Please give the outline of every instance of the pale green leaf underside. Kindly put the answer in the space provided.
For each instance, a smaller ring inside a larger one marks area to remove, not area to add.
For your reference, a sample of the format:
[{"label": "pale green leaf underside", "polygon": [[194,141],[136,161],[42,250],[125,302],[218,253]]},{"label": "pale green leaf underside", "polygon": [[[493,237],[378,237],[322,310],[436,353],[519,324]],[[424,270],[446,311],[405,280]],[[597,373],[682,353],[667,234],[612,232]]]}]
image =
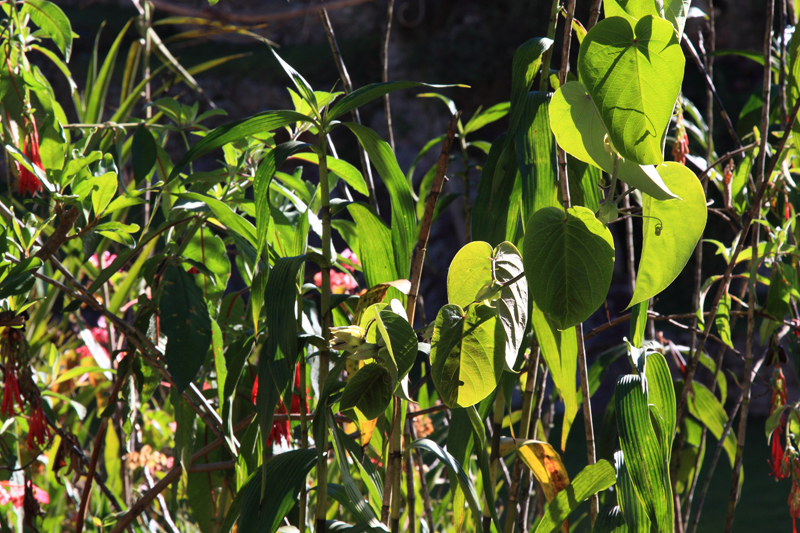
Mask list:
[{"label": "pale green leaf underside", "polygon": [[622,17],[611,17],[600,22],[589,32],[581,46],[578,63],[580,79],[597,105],[604,123],[609,129],[609,135],[618,152],[626,159],[642,164],[658,164],[663,161],[662,142],[682,82],[685,60],[672,25],[663,19],[647,16],[638,21],[634,29],[630,20]]},{"label": "pale green leaf underside", "polygon": [[[597,109],[588,93],[581,83],[572,81],[559,88],[554,95],[549,106],[551,127],[558,143],[563,149],[577,159],[600,168],[610,175],[613,171],[613,156],[604,149],[604,137],[608,132]],[[657,199],[664,200],[675,197],[652,166],[643,166],[631,161],[619,160],[618,165],[618,177],[626,183]]]},{"label": "pale green leaf underside", "polygon": [[634,294],[628,307],[653,297],[670,285],[681,272],[692,254],[705,228],[707,217],[707,212],[705,196],[700,182],[691,170],[676,162],[669,162],[657,168],[665,183],[681,198],[661,201],[644,196],[643,217],[643,245]]},{"label": "pale green leaf underside", "polygon": [[[661,17],[657,0],[607,0],[603,3],[606,18],[617,16],[631,17],[634,21],[649,15],[657,17]],[[680,36],[683,32],[688,11],[691,4],[691,0],[664,0],[663,5],[664,15],[669,22],[672,23]]]},{"label": "pale green leaf underside", "polygon": [[448,301],[463,308],[475,301],[475,296],[482,287],[492,281],[492,247],[488,243],[480,241],[473,241],[460,249],[452,261],[448,272],[447,285]]},{"label": "pale green leaf underside", "polygon": [[610,232],[588,209],[579,206],[568,209],[566,216],[562,210],[552,207],[542,209],[533,214],[528,221],[523,250],[523,259],[530,292],[537,308],[546,313],[556,327],[563,330],[581,323],[602,305],[609,288],[614,264],[614,243]]}]

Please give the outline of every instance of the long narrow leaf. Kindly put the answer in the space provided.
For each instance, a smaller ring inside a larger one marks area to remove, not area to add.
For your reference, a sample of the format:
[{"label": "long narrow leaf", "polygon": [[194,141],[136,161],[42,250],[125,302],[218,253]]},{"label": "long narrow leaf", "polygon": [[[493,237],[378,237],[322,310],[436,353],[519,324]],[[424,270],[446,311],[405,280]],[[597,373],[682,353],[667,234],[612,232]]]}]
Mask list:
[{"label": "long narrow leaf", "polygon": [[328,114],[328,120],[333,120],[363,105],[368,102],[394,91],[407,88],[420,87],[438,88],[455,87],[460,87],[464,88],[469,87],[464,85],[434,85],[417,82],[403,81],[395,81],[397,82],[374,83],[361,88],[354,91],[337,102],[330,110]]}]

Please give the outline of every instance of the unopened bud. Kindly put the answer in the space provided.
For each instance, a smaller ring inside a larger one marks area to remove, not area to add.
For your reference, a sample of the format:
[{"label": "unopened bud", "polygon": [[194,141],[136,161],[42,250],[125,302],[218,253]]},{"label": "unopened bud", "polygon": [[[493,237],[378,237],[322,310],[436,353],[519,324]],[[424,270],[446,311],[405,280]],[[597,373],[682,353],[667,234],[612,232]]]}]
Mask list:
[{"label": "unopened bud", "polygon": [[365,343],[366,337],[366,330],[360,326],[354,325],[338,327],[329,328],[333,338],[329,342],[331,349],[341,351],[352,352],[358,349]]}]

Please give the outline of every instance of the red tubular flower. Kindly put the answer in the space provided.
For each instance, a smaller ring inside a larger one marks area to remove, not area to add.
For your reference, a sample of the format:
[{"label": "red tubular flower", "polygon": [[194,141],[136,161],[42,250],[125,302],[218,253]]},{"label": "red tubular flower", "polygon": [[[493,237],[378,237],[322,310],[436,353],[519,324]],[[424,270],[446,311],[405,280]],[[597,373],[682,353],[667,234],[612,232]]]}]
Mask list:
[{"label": "red tubular flower", "polygon": [[30,451],[46,445],[51,435],[50,430],[46,423],[42,407],[38,404],[32,408],[29,420],[29,431],[27,441],[27,445]]},{"label": "red tubular flower", "polygon": [[[772,439],[771,446],[772,472],[773,477],[777,480],[782,479],[789,476],[789,458],[785,453],[781,441],[787,417],[783,414],[777,426],[774,430],[770,438]],[[788,400],[788,394],[785,377],[780,367],[776,362],[776,366],[771,381],[773,391],[771,401],[770,416],[777,410],[782,409]]]},{"label": "red tubular flower", "polygon": [[[275,421],[268,437],[267,444],[269,446],[276,442],[288,443],[290,439],[290,423],[287,419],[286,421]],[[295,414],[300,414],[300,399],[296,393],[292,395],[290,413]],[[256,405],[258,390],[258,376],[256,376],[251,393],[251,402]],[[301,388],[300,379],[300,369],[299,362],[296,368],[294,384],[295,389]],[[288,414],[283,400],[279,400],[279,404],[275,414]]]},{"label": "red tubular flower", "polygon": [[[23,147],[23,154],[30,160],[32,164],[44,171],[44,167],[39,150],[39,142],[38,133],[35,120],[31,120],[32,130],[29,134],[26,134]],[[43,190],[43,186],[38,177],[24,166],[17,164],[19,172],[19,194],[24,195],[28,193],[32,195]]]},{"label": "red tubular flower", "polygon": [[5,370],[4,391],[2,403],[2,408],[0,408],[0,412],[5,416],[13,416],[16,411],[15,405],[17,404],[21,405],[22,401],[18,381],[16,375],[16,371],[13,365],[7,364]]}]

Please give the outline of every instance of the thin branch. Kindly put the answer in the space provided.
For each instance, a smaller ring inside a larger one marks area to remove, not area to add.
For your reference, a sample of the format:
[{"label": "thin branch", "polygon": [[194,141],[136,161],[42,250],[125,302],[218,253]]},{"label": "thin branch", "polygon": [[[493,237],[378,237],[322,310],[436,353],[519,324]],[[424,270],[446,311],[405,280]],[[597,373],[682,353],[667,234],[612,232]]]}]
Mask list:
[{"label": "thin branch", "polygon": [[447,135],[443,142],[441,152],[437,164],[437,168],[432,187],[426,199],[425,209],[420,228],[419,238],[410,277],[411,287],[409,291],[406,309],[409,322],[413,326],[421,277],[436,204],[444,182],[449,162],[449,155],[456,132],[458,120],[462,112],[454,114],[448,126]]},{"label": "thin branch", "polygon": [[712,93],[720,109],[720,112],[725,123],[728,131],[738,148],[742,148],[742,144],[734,128],[730,118],[717,92],[713,81],[710,77],[708,72],[699,57],[691,41],[685,32],[681,41],[690,54],[698,68],[704,76],[707,86]]},{"label": "thin branch", "polygon": [[[353,90],[352,83],[348,72],[342,57],[327,10],[324,8],[319,11],[329,44],[331,48],[338,71],[343,84],[345,93],[350,94]],[[370,205],[379,213],[379,208],[375,192],[372,171],[365,149],[359,144],[359,154],[362,172],[365,177],[368,193]],[[351,112],[353,122],[360,125],[361,121],[359,109],[357,108]]]},{"label": "thin branch", "polygon": [[[386,26],[383,38],[382,55],[382,83],[388,83],[388,56],[392,22],[393,16],[393,11],[395,0],[388,0]],[[395,152],[395,143],[393,131],[390,101],[390,96],[388,93],[383,96],[383,103],[387,129],[389,144],[393,152]]]},{"label": "thin branch", "polygon": [[701,173],[698,177],[698,179],[703,180],[710,174],[713,168],[727,161],[733,157],[740,154],[751,150],[757,147],[759,144],[754,142],[745,146],[736,149],[725,154],[715,161],[707,166],[706,170]]},{"label": "thin branch", "polygon": [[[591,398],[587,364],[583,334],[583,325],[579,324],[576,328],[578,353],[578,363],[580,378],[580,384],[583,400],[582,404],[585,426],[585,434],[587,450],[587,457],[588,465],[592,465],[596,463],[596,454],[591,405]],[[599,498],[596,493],[590,501],[591,521],[593,526],[595,522],[599,508]]]},{"label": "thin branch", "polygon": [[602,0],[593,0],[590,9],[590,17],[587,24],[586,28],[587,32],[598,22],[601,12]]},{"label": "thin branch", "polygon": [[[154,499],[170,485],[175,481],[180,478],[182,472],[182,468],[179,461],[176,461],[174,467],[154,486],[143,495],[142,498],[132,505],[128,512],[120,516],[119,520],[110,533],[120,533],[140,515],[144,510],[148,508]],[[225,438],[218,438],[193,454],[191,458],[191,464],[223,445]],[[246,417],[233,428],[233,434],[237,433],[245,428],[252,422],[254,415],[252,414]]]}]

